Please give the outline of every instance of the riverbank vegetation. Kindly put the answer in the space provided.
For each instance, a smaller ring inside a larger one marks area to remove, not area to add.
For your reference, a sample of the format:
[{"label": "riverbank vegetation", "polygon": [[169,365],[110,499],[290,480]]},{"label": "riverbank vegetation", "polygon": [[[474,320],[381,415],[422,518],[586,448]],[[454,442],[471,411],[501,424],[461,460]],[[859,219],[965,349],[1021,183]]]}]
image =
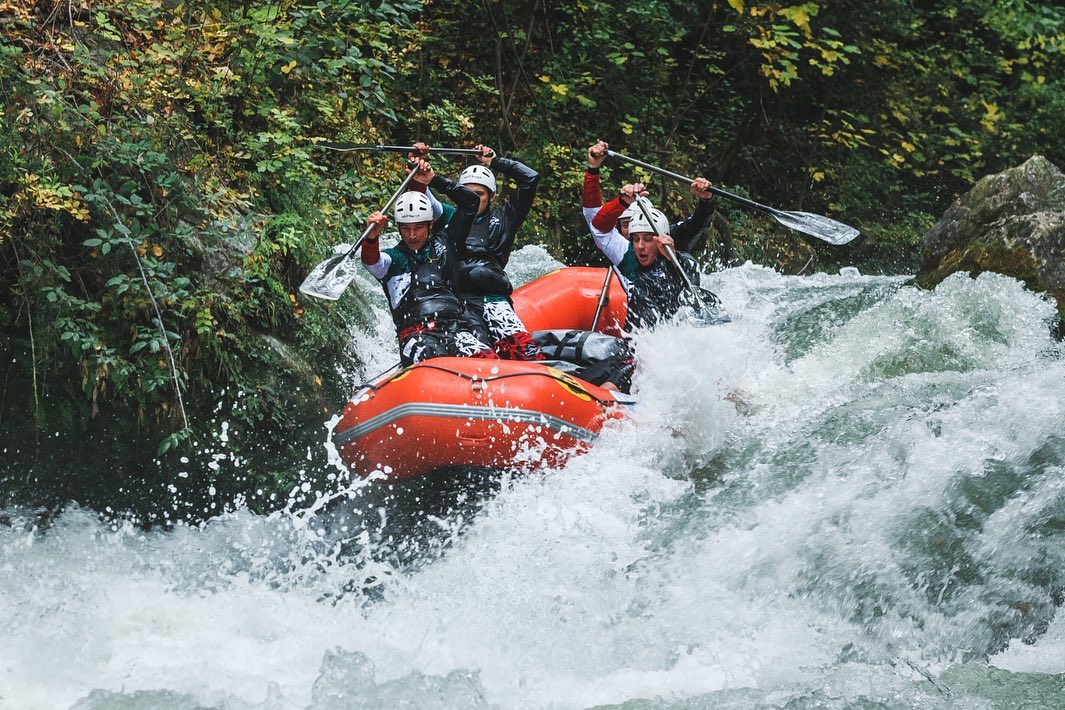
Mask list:
[{"label": "riverbank vegetation", "polygon": [[[889,0],[872,12],[857,3],[650,0],[637,4],[589,0],[552,7],[542,1],[458,3],[451,0],[331,1],[0,0],[0,347],[2,376],[0,485],[4,499],[41,503],[71,500],[156,516],[209,514],[238,499],[260,510],[282,504],[322,434],[321,423],[347,394],[341,365],[358,361],[348,329],[366,315],[357,294],[334,306],[306,301],[297,290],[304,275],[336,242],[350,241],[401,178],[397,156],[325,150],[320,142],[487,144],[542,171],[541,191],[520,243],[542,243],[568,263],[597,263],[578,210],[584,148],[599,137],[625,153],[778,206],[823,214],[860,228],[864,237],[842,249],[813,243],[724,203],[718,233],[703,258],[724,263],[747,259],[798,274],[854,263],[865,271],[913,272],[922,232],[973,180],[1041,153],[1065,165],[1060,119],[1065,113],[1065,12],[1055,3],[968,0],[931,4]],[[652,180],[656,200],[676,214],[691,205],[685,187]],[[603,184],[618,185],[639,174],[610,164]],[[173,514],[170,495],[181,484],[187,509]],[[459,164],[440,158],[441,171],[457,171]]]}]

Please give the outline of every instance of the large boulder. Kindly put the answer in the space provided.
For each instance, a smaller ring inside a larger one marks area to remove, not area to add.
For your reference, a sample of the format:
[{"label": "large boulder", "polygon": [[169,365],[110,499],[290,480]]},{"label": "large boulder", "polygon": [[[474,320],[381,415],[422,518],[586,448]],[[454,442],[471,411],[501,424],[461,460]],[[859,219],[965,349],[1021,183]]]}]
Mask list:
[{"label": "large boulder", "polygon": [[922,286],[931,288],[955,271],[966,271],[973,277],[987,270],[1014,277],[1024,282],[1029,289],[1050,294],[1057,300],[1059,313],[1065,318],[1065,174],[1042,156],[1036,155],[1022,165],[982,179],[945,212],[939,221],[922,239],[922,263],[916,280]]}]

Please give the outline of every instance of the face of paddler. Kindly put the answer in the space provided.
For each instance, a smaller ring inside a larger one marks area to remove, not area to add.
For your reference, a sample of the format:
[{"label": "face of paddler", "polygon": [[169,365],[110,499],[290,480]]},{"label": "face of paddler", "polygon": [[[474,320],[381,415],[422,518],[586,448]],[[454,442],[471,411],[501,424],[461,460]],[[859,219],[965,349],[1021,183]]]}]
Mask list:
[{"label": "face of paddler", "polygon": [[629,236],[628,231],[630,220],[629,218],[624,218],[617,221],[617,228],[622,237],[628,239]]},{"label": "face of paddler", "polygon": [[401,238],[405,245],[413,251],[418,251],[424,246],[428,239],[432,222],[429,221],[414,223],[402,223],[398,225]]},{"label": "face of paddler", "polygon": [[657,237],[653,233],[647,232],[639,232],[630,235],[636,258],[639,264],[644,267],[649,266],[655,262],[660,254]]},{"label": "face of paddler", "polygon": [[479,195],[480,201],[476,215],[478,217],[482,215],[487,211],[489,203],[492,197],[492,192],[482,185],[474,183],[468,183],[464,186]]}]

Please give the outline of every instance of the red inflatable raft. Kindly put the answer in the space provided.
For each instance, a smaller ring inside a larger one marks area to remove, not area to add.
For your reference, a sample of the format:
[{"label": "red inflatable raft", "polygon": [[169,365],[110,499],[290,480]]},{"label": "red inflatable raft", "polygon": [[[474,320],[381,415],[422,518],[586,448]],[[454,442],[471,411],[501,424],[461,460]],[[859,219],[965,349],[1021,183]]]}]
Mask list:
[{"label": "red inflatable raft", "polygon": [[[540,363],[458,358],[435,358],[415,365],[356,389],[333,432],[333,441],[347,467],[364,478],[378,472],[397,480],[421,476],[437,470],[460,466],[527,469],[542,465],[559,466],[575,453],[584,452],[595,439],[607,419],[621,417],[632,400],[628,396],[603,389]],[[530,331],[549,329],[590,329],[606,274],[604,269],[573,267],[554,271],[514,291],[514,307]],[[625,295],[616,278],[611,279],[609,298],[602,311],[597,330],[616,335],[625,317]]]},{"label": "red inflatable raft", "polygon": [[[606,269],[587,267],[566,267],[547,274],[515,290],[512,296],[514,308],[529,332],[552,329],[583,330],[591,329],[606,274]],[[621,334],[621,328],[627,316],[627,297],[617,277],[613,276],[610,280],[607,297],[595,330],[616,336]]]}]

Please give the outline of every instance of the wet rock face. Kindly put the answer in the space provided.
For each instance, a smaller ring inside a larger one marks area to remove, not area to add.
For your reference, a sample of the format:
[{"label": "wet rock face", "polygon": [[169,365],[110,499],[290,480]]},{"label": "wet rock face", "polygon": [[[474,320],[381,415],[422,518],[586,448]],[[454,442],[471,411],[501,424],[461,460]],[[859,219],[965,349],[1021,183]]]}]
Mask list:
[{"label": "wet rock face", "polygon": [[987,270],[1015,277],[1035,291],[1046,292],[1056,298],[1059,312],[1065,317],[1065,173],[1041,156],[1034,156],[1022,165],[982,179],[945,212],[939,221],[922,239],[922,262],[917,278],[919,285],[931,288],[955,271],[966,271],[975,276]]}]

